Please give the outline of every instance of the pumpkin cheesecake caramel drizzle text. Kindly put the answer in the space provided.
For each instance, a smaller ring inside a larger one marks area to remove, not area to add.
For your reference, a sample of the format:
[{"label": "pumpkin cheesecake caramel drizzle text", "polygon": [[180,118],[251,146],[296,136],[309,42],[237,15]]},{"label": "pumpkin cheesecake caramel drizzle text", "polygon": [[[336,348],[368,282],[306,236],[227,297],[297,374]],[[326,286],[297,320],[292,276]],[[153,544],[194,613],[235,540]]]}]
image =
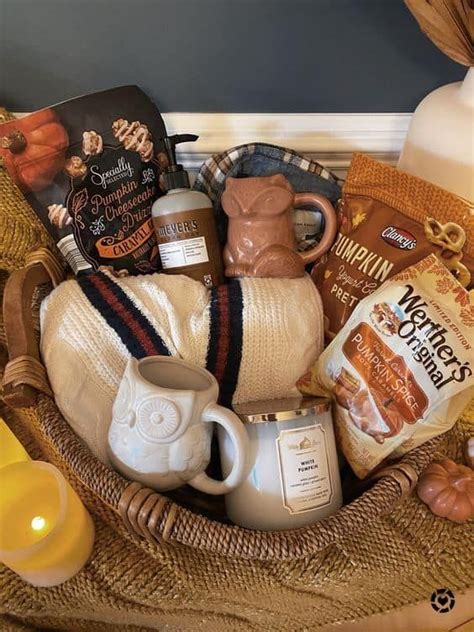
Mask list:
[{"label": "pumpkin cheesecake caramel drizzle text", "polygon": [[94,194],[91,198],[91,210],[94,215],[103,213],[108,221],[112,221],[115,219],[132,210],[140,204],[152,199],[156,195],[154,187],[147,186],[144,191],[137,195],[133,196],[134,191],[138,189],[138,184],[134,181],[120,184],[122,185],[117,190],[106,195]]}]

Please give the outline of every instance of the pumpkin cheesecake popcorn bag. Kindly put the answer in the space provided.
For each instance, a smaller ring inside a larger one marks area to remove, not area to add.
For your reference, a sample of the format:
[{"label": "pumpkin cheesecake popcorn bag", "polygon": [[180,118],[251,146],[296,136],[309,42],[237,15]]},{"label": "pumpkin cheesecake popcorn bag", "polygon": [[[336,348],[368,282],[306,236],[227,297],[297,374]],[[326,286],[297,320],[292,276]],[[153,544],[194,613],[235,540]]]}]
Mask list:
[{"label": "pumpkin cheesecake popcorn bag", "polygon": [[165,126],[157,108],[137,86],[126,86],[73,99],[0,125],[0,153],[10,175],[57,243],[59,249],[76,274],[104,267],[117,272],[138,273],[155,271],[158,266],[158,250],[151,219],[151,205],[161,193],[158,182],[165,155],[161,151],[161,140],[166,134]]},{"label": "pumpkin cheesecake popcorn bag", "polygon": [[362,479],[390,455],[398,456],[434,436],[448,430],[455,423],[457,416],[473,395],[474,379],[474,297],[454,277],[435,255],[429,256],[394,276],[358,304],[343,328],[322,354],[311,371],[301,379],[298,386],[304,394],[331,394],[335,400],[336,428],[342,450],[355,473]]}]

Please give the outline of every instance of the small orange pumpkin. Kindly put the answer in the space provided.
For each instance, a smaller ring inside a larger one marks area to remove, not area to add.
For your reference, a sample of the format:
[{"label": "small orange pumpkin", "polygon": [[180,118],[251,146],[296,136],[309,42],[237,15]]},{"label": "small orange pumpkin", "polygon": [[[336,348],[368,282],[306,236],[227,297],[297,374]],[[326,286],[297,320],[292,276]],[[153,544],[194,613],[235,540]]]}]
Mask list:
[{"label": "small orange pumpkin", "polygon": [[430,464],[423,473],[419,481],[417,490],[419,498],[428,505],[432,513],[456,522],[462,522],[474,517],[474,471],[469,467],[456,463],[449,459],[445,459],[440,462]]},{"label": "small orange pumpkin", "polygon": [[49,186],[56,175],[64,166],[66,149],[68,145],[68,134],[53,110],[48,108],[37,112],[26,117],[8,122],[0,127],[0,153],[4,158],[5,164],[10,175],[22,191],[39,191]]}]

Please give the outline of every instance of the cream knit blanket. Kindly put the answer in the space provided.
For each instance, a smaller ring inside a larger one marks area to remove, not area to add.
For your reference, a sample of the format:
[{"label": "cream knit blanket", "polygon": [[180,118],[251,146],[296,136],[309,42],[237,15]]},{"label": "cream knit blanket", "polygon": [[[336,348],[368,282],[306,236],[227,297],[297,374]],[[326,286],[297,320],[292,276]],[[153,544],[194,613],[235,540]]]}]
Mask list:
[{"label": "cream knit blanket", "polygon": [[[41,307],[41,351],[58,407],[71,426],[101,461],[108,463],[107,436],[113,402],[130,352],[126,335],[120,336],[91,302],[75,279],[61,284],[46,298]],[[319,356],[323,347],[323,314],[320,296],[309,276],[299,279],[244,279],[240,281],[241,295],[241,360],[236,372],[236,382],[232,399],[233,403],[263,399],[285,397],[298,394],[294,384]],[[109,284],[116,284],[158,333],[170,354],[201,366],[208,365],[211,336],[212,294],[203,285],[184,276],[157,274],[116,279],[102,273],[101,279]],[[225,332],[221,331],[217,339],[222,343]],[[240,325],[230,319],[230,329]]]}]

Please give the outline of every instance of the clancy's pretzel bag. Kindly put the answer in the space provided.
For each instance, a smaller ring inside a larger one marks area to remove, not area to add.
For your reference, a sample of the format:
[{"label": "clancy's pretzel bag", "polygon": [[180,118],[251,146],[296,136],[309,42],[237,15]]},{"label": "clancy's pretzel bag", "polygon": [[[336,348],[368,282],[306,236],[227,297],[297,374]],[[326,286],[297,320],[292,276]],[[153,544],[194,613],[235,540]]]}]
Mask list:
[{"label": "clancy's pretzel bag", "polygon": [[158,251],[151,218],[151,205],[161,193],[158,182],[164,155],[160,152],[162,139],[166,134],[165,126],[157,108],[137,86],[126,86],[76,98],[0,125],[0,154],[10,175],[47,229],[56,241],[59,249],[75,273],[91,271],[102,266],[119,272],[135,274],[155,271],[158,266]]},{"label": "clancy's pretzel bag", "polygon": [[388,280],[377,290],[358,304],[346,324],[322,354],[314,367],[297,385],[306,394],[331,394],[335,400],[337,435],[343,452],[357,476],[363,478],[395,451],[399,455],[432,437],[448,430],[474,393],[474,300],[434,254],[429,256]]},{"label": "clancy's pretzel bag", "polygon": [[325,309],[325,328],[329,340],[339,331],[359,302],[375,290],[387,279],[432,253],[436,254],[464,287],[471,288],[474,282],[474,209],[468,202],[435,185],[361,154],[355,154],[352,160],[339,207],[339,231],[333,247],[314,267],[312,275],[321,295]]}]

